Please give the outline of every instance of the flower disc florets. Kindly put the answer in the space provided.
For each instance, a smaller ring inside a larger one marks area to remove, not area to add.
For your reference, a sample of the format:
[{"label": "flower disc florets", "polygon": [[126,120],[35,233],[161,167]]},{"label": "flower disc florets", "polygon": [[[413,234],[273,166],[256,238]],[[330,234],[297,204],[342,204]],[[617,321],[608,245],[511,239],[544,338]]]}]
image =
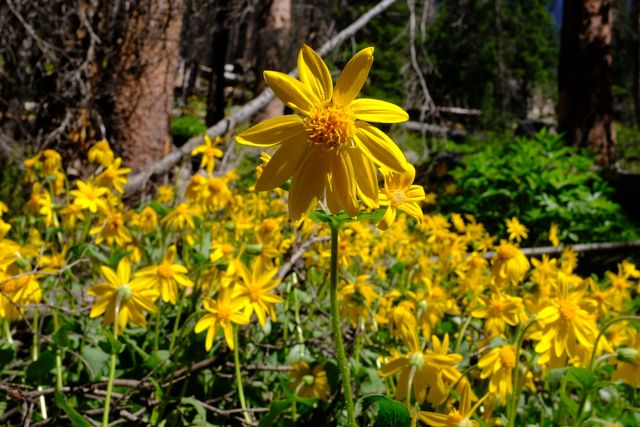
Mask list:
[{"label": "flower disc florets", "polygon": [[347,108],[337,106],[330,102],[325,102],[312,110],[309,116],[304,119],[305,128],[309,142],[316,147],[326,151],[337,149],[352,141],[355,132],[354,117],[352,112]]}]

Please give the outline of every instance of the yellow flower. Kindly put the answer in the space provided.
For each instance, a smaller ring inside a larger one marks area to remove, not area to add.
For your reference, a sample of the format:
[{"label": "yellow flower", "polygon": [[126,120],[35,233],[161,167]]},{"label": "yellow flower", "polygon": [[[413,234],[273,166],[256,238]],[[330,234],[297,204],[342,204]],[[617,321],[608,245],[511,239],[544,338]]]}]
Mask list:
[{"label": "yellow flower", "polygon": [[558,235],[558,226],[555,222],[551,224],[549,232],[549,239],[553,246],[556,247],[560,246],[560,241]]},{"label": "yellow flower", "polygon": [[504,294],[498,291],[491,293],[490,297],[479,297],[481,307],[473,310],[471,314],[473,317],[485,319],[484,326],[485,330],[489,336],[494,336],[505,337],[505,333],[506,325],[515,326],[525,321],[527,318],[521,298]]},{"label": "yellow flower", "polygon": [[416,222],[421,223],[423,214],[419,204],[425,197],[425,193],[423,187],[418,185],[412,185],[415,177],[415,169],[412,165],[408,164],[408,172],[398,173],[384,169],[382,171],[385,184],[385,189],[380,195],[380,204],[388,207],[384,215],[376,227],[382,230],[386,230],[395,220],[397,208],[413,217]]},{"label": "yellow flower", "polygon": [[327,400],[330,394],[330,390],[325,369],[323,364],[317,364],[313,369],[304,361],[299,361],[291,365],[293,369],[290,372],[293,382],[287,387],[296,395],[305,398],[317,398],[321,400]]},{"label": "yellow flower", "polygon": [[204,141],[205,143],[199,146],[192,150],[191,154],[194,156],[201,154],[202,155],[202,159],[200,164],[200,168],[206,168],[207,173],[210,175],[212,174],[215,167],[216,158],[221,158],[224,154],[217,146],[222,142],[222,138],[218,136],[212,141],[208,134],[204,134]]},{"label": "yellow flower", "polygon": [[7,320],[21,318],[24,312],[24,306],[34,303],[39,303],[42,298],[42,289],[34,274],[18,274],[15,276],[10,276],[0,271],[0,318]]},{"label": "yellow flower", "polygon": [[472,398],[472,394],[469,382],[464,382],[460,396],[459,409],[452,409],[447,415],[433,412],[421,411],[417,414],[420,420],[433,427],[480,427],[476,421],[471,419],[478,408],[487,397],[488,395],[477,401],[472,408],[471,404]]},{"label": "yellow flower", "polygon": [[39,212],[44,218],[46,227],[58,226],[58,220],[54,208],[54,204],[52,199],[50,193],[46,192],[42,192],[40,198],[38,202],[40,207]]},{"label": "yellow flower", "polygon": [[40,161],[41,153],[39,153],[31,158],[29,158],[24,161],[25,175],[25,181],[28,183],[32,183],[36,181],[38,175],[42,168],[42,162]]},{"label": "yellow flower", "polygon": [[509,239],[518,242],[528,237],[528,231],[526,227],[522,224],[519,221],[516,217],[506,220],[507,230],[509,234]]},{"label": "yellow flower", "polygon": [[93,213],[97,213],[98,209],[103,210],[107,210],[108,206],[106,200],[101,196],[105,196],[108,192],[108,189],[103,187],[97,186],[90,180],[85,183],[79,180],[76,183],[78,189],[70,191],[70,195],[74,197],[74,204],[78,205],[84,210],[88,210]]},{"label": "yellow flower", "polygon": [[96,183],[99,187],[104,187],[110,189],[114,189],[119,193],[124,193],[124,185],[126,185],[128,181],[126,175],[132,170],[129,168],[120,168],[122,160],[121,158],[117,158],[113,163],[106,167],[104,171],[97,176]]},{"label": "yellow flower", "polygon": [[492,275],[499,287],[505,284],[510,284],[514,285],[522,281],[530,267],[530,263],[520,249],[508,243],[503,241],[497,249],[496,253],[492,259]]},{"label": "yellow flower", "polygon": [[267,120],[252,127],[236,137],[238,143],[262,147],[279,145],[278,149],[264,168],[255,186],[257,191],[274,189],[292,177],[289,195],[289,215],[294,221],[313,208],[316,202],[324,197],[331,212],[344,210],[353,217],[358,213],[358,196],[370,207],[378,204],[378,189],[375,164],[396,172],[407,171],[407,162],[402,152],[388,136],[367,122],[395,123],[408,120],[407,112],[388,102],[370,99],[354,99],[366,81],[373,59],[373,48],[364,48],[348,62],[333,89],[330,71],[317,53],[305,44],[298,55],[299,80],[277,71],[264,71],[264,77],[268,85],[283,102],[297,113]]},{"label": "yellow flower", "polygon": [[126,228],[125,219],[125,215],[119,211],[115,210],[110,212],[106,212],[105,215],[98,224],[90,229],[90,235],[96,235],[96,244],[101,244],[104,240],[110,246],[116,244],[121,247],[123,247],[129,242],[133,240],[130,231]]},{"label": "yellow flower", "polygon": [[106,140],[101,140],[91,147],[88,154],[88,160],[93,163],[98,163],[104,167],[108,167],[112,163],[114,159],[114,154]]},{"label": "yellow flower", "polygon": [[84,214],[81,206],[73,203],[71,203],[60,210],[60,214],[64,225],[72,228],[76,226],[76,224],[84,220]]},{"label": "yellow flower", "polygon": [[618,349],[616,353],[616,359],[614,363],[616,364],[616,370],[612,377],[612,381],[619,381],[619,380],[636,388],[640,387],[640,333],[635,331],[630,337],[626,347]]},{"label": "yellow flower", "polygon": [[0,219],[3,215],[3,214],[8,212],[9,211],[8,207],[4,202],[0,201]]},{"label": "yellow flower", "polygon": [[156,198],[159,203],[164,204],[170,204],[174,201],[175,193],[173,186],[169,185],[162,185],[157,187],[156,194]]},{"label": "yellow flower", "polygon": [[244,308],[250,301],[245,297],[233,297],[231,290],[227,288],[220,291],[216,300],[204,299],[204,306],[207,313],[199,320],[195,326],[195,332],[200,333],[208,328],[205,344],[206,351],[209,351],[213,345],[213,341],[217,333],[218,326],[222,327],[227,344],[230,349],[234,349],[233,324],[245,325],[249,323],[250,318]]},{"label": "yellow flower", "polygon": [[186,276],[187,270],[184,266],[173,263],[176,255],[176,246],[172,244],[159,265],[146,267],[137,272],[135,277],[147,285],[154,287],[158,290],[164,302],[169,302],[175,305],[177,301],[178,285],[192,288],[193,282]]},{"label": "yellow flower", "polygon": [[130,225],[139,227],[144,233],[150,233],[156,230],[158,226],[158,219],[156,211],[150,206],[146,206],[142,211],[134,216]]},{"label": "yellow flower", "polygon": [[427,401],[435,405],[439,405],[443,403],[448,395],[447,383],[451,385],[457,382],[461,376],[460,372],[456,369],[456,365],[462,361],[462,356],[458,354],[448,354],[449,336],[445,335],[442,343],[436,335],[432,336],[433,350],[421,351],[415,329],[412,333],[405,335],[404,339],[410,352],[404,356],[398,355],[379,369],[380,375],[384,377],[400,372],[396,390],[396,398],[401,401],[407,396],[411,384],[417,402],[422,403],[426,397]]},{"label": "yellow flower", "polygon": [[0,240],[1,242],[8,233],[12,226],[11,225],[11,224],[4,222],[4,221],[0,216]]},{"label": "yellow flower", "polygon": [[284,302],[282,298],[271,291],[277,287],[280,281],[274,278],[278,271],[277,267],[267,268],[263,268],[259,258],[255,258],[252,267],[252,272],[250,273],[244,263],[238,259],[234,260],[233,264],[239,274],[241,280],[239,280],[234,288],[234,296],[248,300],[246,308],[246,313],[250,317],[254,311],[257,316],[259,323],[264,328],[266,324],[266,316],[269,315],[275,322],[276,316],[274,305]]},{"label": "yellow flower", "polygon": [[592,349],[598,332],[595,313],[595,302],[585,296],[585,289],[574,289],[569,292],[568,285],[560,283],[557,295],[549,299],[549,304],[537,314],[536,319],[542,328],[539,341],[535,347],[535,351],[540,354],[538,363],[542,365],[548,364],[552,368],[562,366],[567,357],[572,358],[579,356],[578,344],[588,349]]},{"label": "yellow flower", "polygon": [[492,395],[496,393],[500,400],[503,404],[507,402],[507,398],[512,392],[512,375],[516,360],[516,355],[514,347],[510,345],[505,345],[494,348],[487,354],[480,359],[477,366],[482,370],[480,377],[483,379],[489,378],[489,391]]},{"label": "yellow flower", "polygon": [[118,263],[117,272],[106,266],[101,266],[101,274],[106,282],[95,285],[89,289],[88,294],[97,298],[92,307],[89,317],[94,318],[104,314],[103,324],[108,325],[116,322],[116,333],[123,331],[128,322],[139,326],[146,327],[146,321],[143,310],[155,313],[156,309],[154,302],[159,295],[157,290],[138,279],[131,280],[131,266],[128,258],[124,258]]},{"label": "yellow flower", "polygon": [[181,231],[186,228],[191,229],[195,228],[195,223],[193,218],[201,212],[196,206],[192,206],[186,203],[182,203],[160,221],[167,225],[172,231]]},{"label": "yellow flower", "polygon": [[369,275],[359,275],[353,283],[346,284],[339,289],[338,294],[338,299],[340,302],[340,311],[350,322],[354,328],[361,324],[363,325],[367,323],[367,320],[375,318],[375,313],[373,309],[374,302],[380,297],[373,287],[368,281],[370,277]]}]

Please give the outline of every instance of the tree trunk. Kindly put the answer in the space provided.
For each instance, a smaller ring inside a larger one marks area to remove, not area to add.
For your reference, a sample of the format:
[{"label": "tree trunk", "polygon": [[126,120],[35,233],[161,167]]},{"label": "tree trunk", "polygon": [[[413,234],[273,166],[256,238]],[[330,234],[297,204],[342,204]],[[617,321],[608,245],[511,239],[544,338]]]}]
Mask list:
[{"label": "tree trunk", "polygon": [[221,5],[217,11],[216,16],[216,30],[213,36],[213,44],[211,52],[210,65],[212,69],[208,92],[206,116],[205,120],[207,127],[210,127],[219,121],[224,118],[224,109],[226,105],[224,94],[225,81],[224,76],[224,70],[227,59],[227,54],[229,42],[229,28],[228,19],[230,15],[228,6]]},{"label": "tree trunk", "polygon": [[[260,32],[260,41],[258,44],[257,59],[258,57],[257,66],[258,73],[257,80],[257,92],[261,92],[266,86],[262,74],[262,70],[271,70],[284,71],[290,68],[293,61],[293,56],[291,52],[291,24],[292,26],[291,0],[272,0],[265,26]],[[257,115],[257,120],[262,120],[281,115],[284,109],[284,104],[279,99],[275,98],[262,112]]]},{"label": "tree trunk", "polygon": [[128,166],[135,168],[140,168],[162,158],[169,150],[171,141],[170,124],[174,85],[176,76],[183,11],[183,0],[151,0],[138,2],[129,17],[128,26],[121,45],[119,62],[117,66],[119,77],[114,98],[114,116],[111,123],[114,136],[112,140],[114,146],[123,156]]},{"label": "tree trunk", "polygon": [[558,118],[559,128],[570,142],[582,147],[588,147],[595,153],[597,163],[604,167],[611,167],[615,161],[615,131],[612,124],[612,64],[613,0],[565,0],[563,8],[563,24],[561,34],[561,41],[558,82],[559,86]]},{"label": "tree trunk", "polygon": [[635,35],[635,62],[634,85],[634,100],[636,120],[636,125],[640,127],[640,0],[634,0],[634,5],[633,16]]}]

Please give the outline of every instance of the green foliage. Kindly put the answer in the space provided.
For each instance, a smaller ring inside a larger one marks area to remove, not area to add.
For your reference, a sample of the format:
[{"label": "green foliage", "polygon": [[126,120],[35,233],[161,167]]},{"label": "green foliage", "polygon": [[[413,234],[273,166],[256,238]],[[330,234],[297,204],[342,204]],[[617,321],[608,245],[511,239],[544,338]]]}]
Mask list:
[{"label": "green foliage", "polygon": [[204,134],[207,128],[201,118],[191,115],[183,115],[183,116],[172,119],[171,128],[171,132],[174,137],[188,139],[194,136]]},{"label": "green foliage", "polygon": [[618,163],[621,168],[627,170],[634,172],[640,172],[640,128],[634,127],[620,126],[616,129],[617,137],[617,149]]},{"label": "green foliage", "polygon": [[359,403],[362,407],[362,412],[366,411],[370,408],[376,412],[374,416],[375,420],[372,425],[374,427],[407,427],[411,425],[411,417],[406,407],[401,403],[384,395],[370,395],[362,398]]},{"label": "green foliage", "polygon": [[505,237],[505,218],[517,217],[530,229],[528,245],[548,245],[548,231],[551,223],[555,221],[559,225],[560,239],[564,242],[618,241],[632,239],[637,236],[636,228],[623,216],[620,206],[610,200],[612,189],[594,170],[592,159],[574,148],[565,146],[561,138],[542,130],[533,140],[519,138],[512,142],[499,140],[488,144],[475,154],[465,157],[464,165],[452,171],[455,182],[454,194],[440,194],[438,198],[438,209],[443,212],[471,213],[491,231]]}]

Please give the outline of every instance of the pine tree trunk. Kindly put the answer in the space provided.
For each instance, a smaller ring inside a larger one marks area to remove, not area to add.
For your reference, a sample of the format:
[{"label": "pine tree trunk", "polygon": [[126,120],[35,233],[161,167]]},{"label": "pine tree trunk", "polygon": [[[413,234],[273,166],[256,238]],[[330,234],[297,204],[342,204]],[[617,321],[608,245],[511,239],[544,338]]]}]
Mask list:
[{"label": "pine tree trunk", "polygon": [[210,64],[212,69],[207,99],[207,107],[205,120],[207,127],[210,127],[219,121],[224,118],[225,99],[224,94],[225,79],[224,78],[224,70],[226,62],[229,42],[229,25],[228,20],[230,15],[228,6],[221,5],[217,11],[216,16],[216,30],[213,36],[213,45],[211,53]]},{"label": "pine tree trunk", "polygon": [[636,121],[636,125],[640,127],[640,0],[634,0],[634,5],[633,16],[635,35],[635,63],[634,86],[634,98]]},{"label": "pine tree trunk", "polygon": [[182,0],[151,0],[138,2],[129,15],[128,28],[121,45],[120,54],[120,61],[117,66],[118,74],[118,86],[115,90],[113,116],[111,125],[113,132],[112,142],[117,151],[123,155],[128,166],[139,168],[149,164],[161,158],[170,150],[170,123],[183,13]]},{"label": "pine tree trunk", "polygon": [[588,147],[595,153],[597,163],[604,167],[612,167],[615,161],[615,132],[612,122],[612,62],[613,0],[565,0],[564,3],[558,80],[559,84],[559,95],[558,114],[559,128],[570,142],[583,147]]}]

